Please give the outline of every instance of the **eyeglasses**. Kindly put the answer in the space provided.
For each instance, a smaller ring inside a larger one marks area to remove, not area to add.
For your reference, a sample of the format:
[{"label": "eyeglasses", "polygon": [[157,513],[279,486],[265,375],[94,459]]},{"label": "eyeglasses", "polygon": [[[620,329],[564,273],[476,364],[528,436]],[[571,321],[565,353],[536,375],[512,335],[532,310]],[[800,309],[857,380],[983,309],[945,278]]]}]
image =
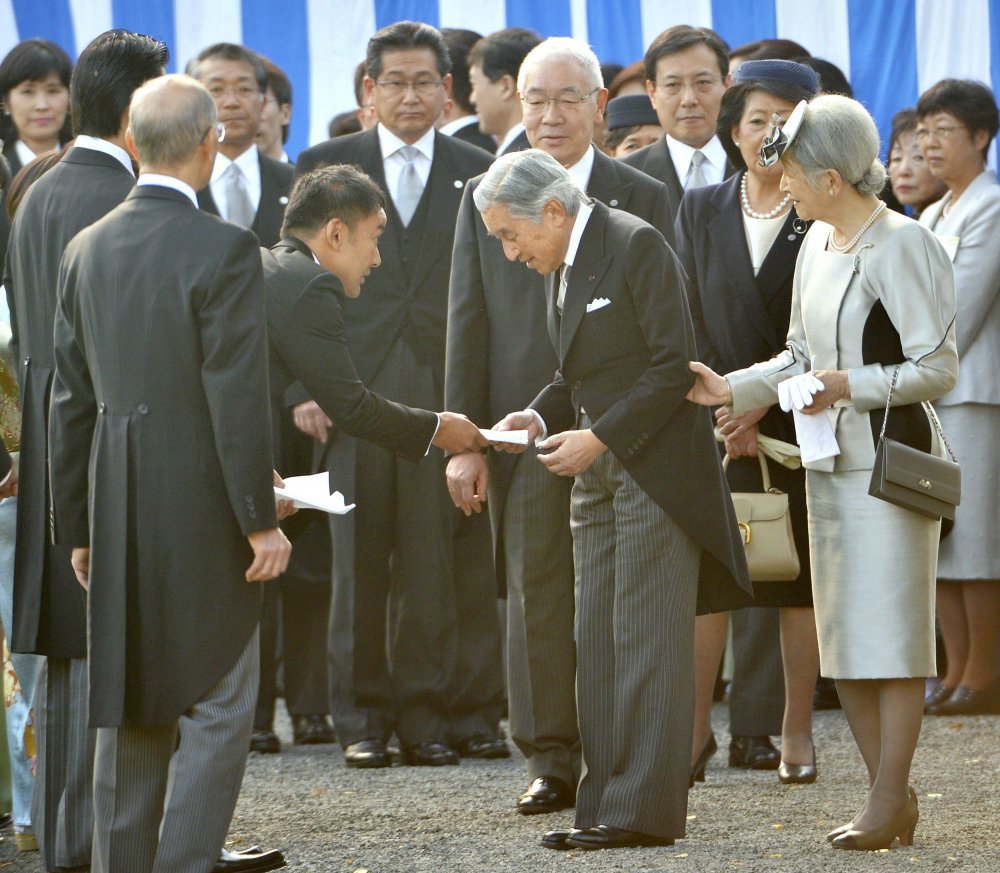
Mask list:
[{"label": "eyeglasses", "polygon": [[932,129],[924,127],[918,127],[915,134],[917,140],[921,143],[928,141],[933,136],[936,140],[943,141],[947,140],[957,130],[967,130],[968,128],[964,125],[943,126],[943,125]]},{"label": "eyeglasses", "polygon": [[374,82],[377,86],[381,88],[386,96],[393,97],[402,96],[407,90],[412,88],[415,94],[419,96],[432,96],[443,85],[444,80],[421,79],[416,81],[410,82],[399,80],[386,80]]},{"label": "eyeglasses", "polygon": [[692,81],[678,80],[671,79],[660,83],[656,86],[663,90],[668,96],[672,97],[680,95],[685,88],[690,87],[698,93],[703,94],[709,93],[715,86],[723,80],[723,77],[710,77],[704,76]]},{"label": "eyeglasses", "polygon": [[262,98],[263,94],[259,89],[249,84],[244,84],[232,87],[224,87],[220,85],[212,85],[207,89],[214,100],[218,101],[229,95],[235,96],[239,101],[248,101],[253,98]]},{"label": "eyeglasses", "polygon": [[218,121],[208,127],[203,135],[202,140],[214,129],[217,135],[217,142],[222,143],[225,138],[225,128],[222,122],[218,122]]},{"label": "eyeglasses", "polygon": [[584,95],[578,95],[571,93],[558,97],[549,97],[542,94],[533,93],[520,97],[526,112],[534,114],[542,113],[550,103],[554,105],[558,111],[577,112],[583,103],[600,90],[599,87]]}]

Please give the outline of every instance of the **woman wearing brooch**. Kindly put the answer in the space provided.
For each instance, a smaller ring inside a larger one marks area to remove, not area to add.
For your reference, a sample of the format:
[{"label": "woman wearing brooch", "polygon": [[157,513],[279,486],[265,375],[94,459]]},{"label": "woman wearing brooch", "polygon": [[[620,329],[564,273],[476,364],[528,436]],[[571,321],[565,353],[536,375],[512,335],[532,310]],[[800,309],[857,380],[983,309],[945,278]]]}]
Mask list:
[{"label": "woman wearing brooch", "polygon": [[860,104],[846,97],[825,95],[798,106],[781,131],[776,128],[760,150],[764,164],[782,159],[782,186],[802,219],[815,221],[804,239],[796,266],[790,324],[785,350],[770,360],[721,377],[700,362],[690,365],[698,377],[688,399],[707,405],[730,405],[733,416],[776,403],[799,410],[818,427],[827,423],[838,443],[805,462],[812,582],[822,673],[836,679],[839,696],[868,772],[869,790],[865,802],[850,823],[828,835],[837,849],[887,849],[898,837],[910,845],[919,815],[916,796],[907,783],[922,720],[925,678],[935,675],[934,593],[940,522],[869,496],[876,442],[892,380],[898,373],[889,425],[904,426],[894,437],[926,451],[941,451],[921,403],[943,395],[954,386],[958,373],[953,275],[947,253],[931,232],[907,217],[888,211],[876,195],[884,186],[886,171],[878,160],[879,138],[873,119]]},{"label": "woman wearing brooch", "polygon": [[[731,372],[780,353],[788,333],[794,267],[806,227],[793,208],[789,194],[780,190],[781,165],[760,166],[757,155],[775,117],[786,120],[800,101],[813,99],[820,87],[815,71],[804,65],[785,60],[744,61],[722,99],[717,131],[731,163],[740,170],[718,185],[689,190],[682,200],[677,223],[677,252],[687,272],[690,305],[700,359],[719,372]],[[779,778],[783,783],[810,783],[818,777],[812,739],[812,700],[819,664],[810,580],[804,470],[792,470],[770,462],[771,484],[788,494],[801,571],[795,581],[754,580],[755,607],[779,607],[785,698]],[[726,438],[725,449],[731,459],[726,477],[733,492],[763,491],[757,444],[758,433],[787,442],[796,441],[791,416],[775,407],[754,410],[736,419],[722,406],[715,416]],[[691,778],[704,779],[704,765],[717,747],[711,728],[712,691],[726,640],[729,613],[713,613],[696,618],[696,699]]]}]

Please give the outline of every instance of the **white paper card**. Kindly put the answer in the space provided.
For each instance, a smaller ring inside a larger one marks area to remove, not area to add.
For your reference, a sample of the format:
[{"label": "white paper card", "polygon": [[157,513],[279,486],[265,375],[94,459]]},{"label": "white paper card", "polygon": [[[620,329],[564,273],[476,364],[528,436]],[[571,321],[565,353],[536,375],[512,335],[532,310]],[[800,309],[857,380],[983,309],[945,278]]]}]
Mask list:
[{"label": "white paper card", "polygon": [[796,439],[801,451],[801,459],[804,464],[839,455],[840,451],[829,412],[808,415],[794,408],[793,412],[796,434]]},{"label": "white paper card", "polygon": [[481,427],[480,431],[485,438],[492,443],[498,442],[519,445],[528,445],[528,430],[514,430],[506,431],[491,429],[482,429]]},{"label": "white paper card", "polygon": [[288,477],[284,479],[285,488],[274,487],[276,497],[292,500],[297,508],[317,509],[330,514],[343,515],[355,508],[355,504],[346,505],[342,494],[338,491],[330,492],[329,471],[307,476]]}]

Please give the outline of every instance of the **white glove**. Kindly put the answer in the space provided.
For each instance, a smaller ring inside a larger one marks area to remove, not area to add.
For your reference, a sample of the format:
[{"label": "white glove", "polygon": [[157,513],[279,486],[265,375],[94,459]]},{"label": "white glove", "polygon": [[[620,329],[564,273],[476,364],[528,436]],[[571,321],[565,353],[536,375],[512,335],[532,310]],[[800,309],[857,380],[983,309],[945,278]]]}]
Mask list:
[{"label": "white glove", "polygon": [[786,412],[793,409],[801,410],[811,404],[815,394],[824,390],[826,386],[810,371],[788,379],[778,384],[778,396],[780,408]]}]

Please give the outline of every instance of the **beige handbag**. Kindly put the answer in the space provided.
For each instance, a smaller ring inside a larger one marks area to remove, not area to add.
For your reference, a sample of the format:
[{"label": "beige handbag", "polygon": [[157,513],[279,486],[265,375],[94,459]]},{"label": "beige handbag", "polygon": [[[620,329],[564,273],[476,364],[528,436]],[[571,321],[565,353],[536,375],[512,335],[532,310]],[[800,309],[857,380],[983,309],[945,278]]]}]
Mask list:
[{"label": "beige handbag", "polygon": [[[788,495],[772,486],[766,460],[762,452],[758,451],[764,492],[738,492],[732,494],[735,512],[745,548],[751,581],[793,581],[798,578],[801,569],[792,529]],[[727,469],[730,459],[727,453],[723,459],[723,470]]]}]

